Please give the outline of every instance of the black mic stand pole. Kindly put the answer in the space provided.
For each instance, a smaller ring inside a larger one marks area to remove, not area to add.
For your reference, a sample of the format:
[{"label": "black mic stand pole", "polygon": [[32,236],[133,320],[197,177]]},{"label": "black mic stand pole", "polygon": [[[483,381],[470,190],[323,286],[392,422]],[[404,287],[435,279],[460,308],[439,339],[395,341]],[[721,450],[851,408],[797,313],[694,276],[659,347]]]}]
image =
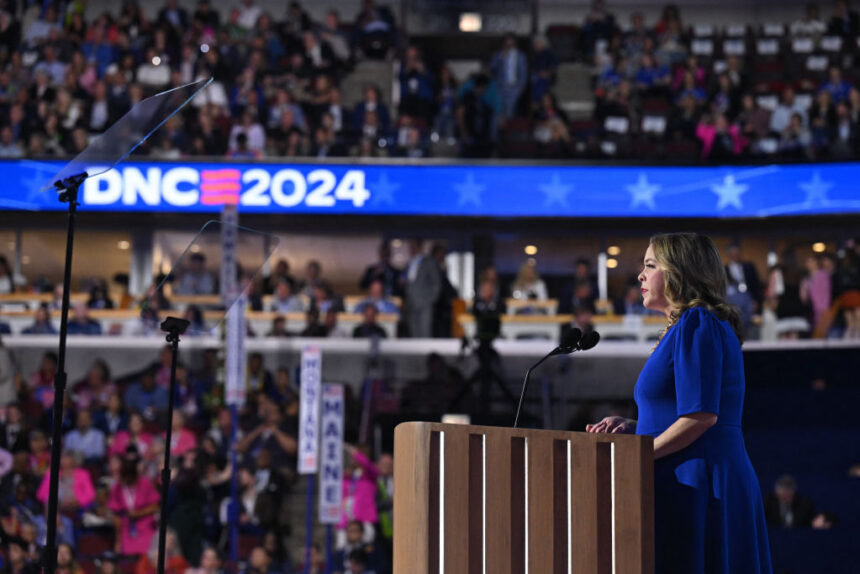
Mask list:
[{"label": "black mic stand pole", "polygon": [[530,381],[530,376],[533,370],[540,365],[546,360],[557,353],[557,349],[553,351],[543,357],[529,368],[526,373],[515,417],[513,428],[517,428],[519,418],[527,388]]},{"label": "black mic stand pole", "polygon": [[171,346],[172,355],[167,418],[167,426],[165,442],[164,463],[161,473],[161,491],[159,525],[158,553],[157,574],[164,574],[165,566],[167,516],[167,508],[170,479],[170,456],[172,436],[172,419],[174,408],[174,400],[176,392],[176,375],[178,356],[178,348],[180,337],[190,324],[187,320],[174,317],[167,317],[161,324],[161,329],[168,333],[166,340]]},{"label": "black mic stand pole", "polygon": [[58,488],[62,439],[62,425],[65,390],[67,383],[67,374],[65,370],[68,320],[70,301],[70,289],[76,214],[78,203],[78,192],[81,184],[88,175],[84,172],[55,183],[55,188],[60,192],[59,201],[68,204],[67,242],[66,246],[61,309],[61,320],[59,336],[58,365],[54,377],[54,393],[51,436],[51,453],[46,541],[43,559],[46,574],[53,574],[55,570],[57,550],[56,540],[58,504]]}]

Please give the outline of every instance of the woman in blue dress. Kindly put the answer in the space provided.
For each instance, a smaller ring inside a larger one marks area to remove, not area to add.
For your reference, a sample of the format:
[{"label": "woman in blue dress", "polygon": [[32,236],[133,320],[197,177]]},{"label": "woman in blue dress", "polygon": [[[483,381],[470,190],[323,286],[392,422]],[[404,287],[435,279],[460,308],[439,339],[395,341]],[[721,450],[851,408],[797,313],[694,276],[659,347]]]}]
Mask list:
[{"label": "woman in blue dress", "polygon": [[612,416],[586,427],[588,432],[634,433],[654,436],[655,478],[655,557],[657,574],[772,574],[769,544],[759,483],[747,454],[741,429],[741,419],[745,387],[741,339],[741,323],[737,310],[726,302],[726,276],[718,249],[708,237],[691,233],[658,235],[652,238],[644,258],[644,267],[639,276],[645,307],[666,313],[669,323],[638,378],[633,394],[639,410],[639,421]]}]

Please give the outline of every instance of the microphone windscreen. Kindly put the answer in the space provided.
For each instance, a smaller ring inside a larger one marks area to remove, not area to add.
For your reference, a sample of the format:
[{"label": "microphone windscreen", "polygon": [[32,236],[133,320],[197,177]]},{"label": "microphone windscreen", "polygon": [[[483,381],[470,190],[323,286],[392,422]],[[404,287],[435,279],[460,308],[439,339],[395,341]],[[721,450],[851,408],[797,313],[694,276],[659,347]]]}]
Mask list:
[{"label": "microphone windscreen", "polygon": [[582,331],[578,328],[574,327],[568,331],[563,338],[559,346],[559,349],[565,352],[572,352],[580,341],[582,337]]},{"label": "microphone windscreen", "polygon": [[584,351],[592,348],[597,345],[600,339],[600,334],[596,331],[591,331],[584,334],[581,339],[579,343],[579,349]]}]

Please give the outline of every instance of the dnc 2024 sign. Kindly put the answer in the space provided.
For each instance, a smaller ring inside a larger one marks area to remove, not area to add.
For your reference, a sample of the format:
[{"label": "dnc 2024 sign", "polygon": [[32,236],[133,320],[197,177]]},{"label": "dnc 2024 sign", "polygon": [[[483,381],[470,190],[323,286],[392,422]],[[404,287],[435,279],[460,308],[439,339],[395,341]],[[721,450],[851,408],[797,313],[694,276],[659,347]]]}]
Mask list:
[{"label": "dnc 2024 sign", "polygon": [[[242,213],[291,213],[361,215],[422,215],[507,217],[755,217],[849,213],[860,213],[860,163],[713,167],[666,167],[533,165],[395,164],[171,163],[127,162],[85,181],[80,196],[83,210],[119,212],[218,212],[225,204],[237,205]],[[0,178],[6,183],[0,190],[0,210],[64,210],[53,192],[40,192],[40,187],[61,169],[63,162],[0,161]],[[90,172],[102,171],[96,166],[90,166]]]}]

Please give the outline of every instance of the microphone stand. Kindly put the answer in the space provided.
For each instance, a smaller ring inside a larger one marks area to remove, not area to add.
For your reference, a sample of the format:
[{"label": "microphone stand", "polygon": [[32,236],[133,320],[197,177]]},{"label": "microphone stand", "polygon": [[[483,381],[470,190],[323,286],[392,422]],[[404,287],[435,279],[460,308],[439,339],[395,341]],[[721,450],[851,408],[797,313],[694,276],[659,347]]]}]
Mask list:
[{"label": "microphone stand", "polygon": [[529,383],[532,371],[546,360],[551,357],[561,353],[562,352],[560,348],[556,348],[542,358],[528,369],[525,376],[517,409],[513,426],[513,428],[518,428],[518,422],[524,399],[525,394]]},{"label": "microphone stand", "polygon": [[86,172],[56,182],[55,186],[59,192],[59,202],[68,203],[67,237],[63,281],[63,289],[57,370],[54,376],[54,393],[51,436],[51,452],[46,540],[44,557],[45,573],[53,574],[55,570],[57,554],[56,536],[57,532],[58,495],[60,463],[62,440],[62,426],[65,390],[68,376],[65,369],[68,320],[70,301],[70,289],[74,239],[79,187],[88,176]]},{"label": "microphone stand", "polygon": [[187,320],[174,317],[167,317],[161,324],[161,329],[168,333],[166,340],[171,346],[172,355],[167,418],[167,427],[165,441],[164,465],[161,474],[161,489],[157,570],[157,574],[164,574],[165,568],[166,534],[167,520],[167,507],[170,479],[170,456],[172,436],[172,417],[174,409],[174,404],[178,355],[178,346],[180,338],[190,324]]}]

